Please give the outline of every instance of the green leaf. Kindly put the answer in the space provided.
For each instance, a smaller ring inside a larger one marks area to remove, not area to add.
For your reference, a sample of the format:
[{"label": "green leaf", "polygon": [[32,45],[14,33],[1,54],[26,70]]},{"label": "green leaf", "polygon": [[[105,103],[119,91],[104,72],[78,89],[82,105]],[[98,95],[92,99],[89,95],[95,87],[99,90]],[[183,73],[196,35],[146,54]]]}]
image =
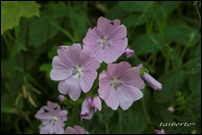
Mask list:
[{"label": "green leaf", "polygon": [[[143,108],[142,104],[138,104],[141,102],[135,102],[131,108],[125,111],[121,110],[118,110],[119,113],[117,125],[115,131],[113,128],[115,134],[116,133],[121,133],[119,132],[126,133],[142,133],[147,126],[148,124],[148,122],[145,115],[146,115],[143,110]],[[120,128],[122,125],[122,129]]]},{"label": "green leaf", "polygon": [[[17,96],[16,91],[15,93],[13,92],[8,93],[10,92],[8,92],[4,94],[1,94],[1,113],[9,113],[9,114],[13,113],[17,113],[17,110],[15,106],[15,100]],[[3,92],[7,91],[5,89],[4,88]]]},{"label": "green leaf", "polygon": [[17,112],[16,109],[8,106],[1,106],[1,113],[16,113]]},{"label": "green leaf", "polygon": [[40,14],[40,10],[39,12],[40,5],[33,1],[20,1],[19,3],[21,14],[22,17],[31,18],[33,16],[39,16]]},{"label": "green leaf", "polygon": [[53,57],[57,55],[57,50],[58,46],[57,45],[53,45],[51,49],[48,53],[48,57],[49,59],[53,59]]},{"label": "green leaf", "polygon": [[140,36],[134,41],[130,47],[136,51],[136,54],[139,54],[152,53],[159,50],[161,48],[165,46],[165,40],[163,36],[155,34],[154,32],[153,34],[150,35],[152,36],[149,36],[145,34]]},{"label": "green leaf", "polygon": [[140,25],[145,24],[148,18],[147,16],[140,14],[136,14],[138,15],[132,15],[124,19],[123,20],[123,24],[127,26],[127,27],[131,27],[134,26],[135,27]]},{"label": "green leaf", "polygon": [[63,3],[65,2],[60,2],[54,3],[56,2],[49,2],[44,8],[44,10],[41,14],[40,18],[31,18],[30,21],[30,25],[29,40],[30,46],[36,47],[36,48],[45,43],[49,40],[53,38],[59,31],[60,33],[60,29],[57,28],[52,25],[53,24],[57,26],[61,26],[61,22],[63,19],[63,18],[67,13],[67,9],[65,4]]},{"label": "green leaf", "polygon": [[177,25],[167,26],[165,30],[166,39],[177,43],[177,44],[182,45],[188,47],[194,46],[197,42],[199,42],[201,36],[199,32],[196,30],[186,25],[180,24],[181,25]]},{"label": "green leaf", "polygon": [[45,72],[46,72],[47,77],[50,77],[50,73],[52,66],[52,64],[50,63],[48,64],[44,64],[40,66],[39,70]]},{"label": "green leaf", "polygon": [[120,3],[119,1],[119,7],[124,10],[130,12],[142,12],[146,10],[146,9],[150,7],[150,6],[153,2],[138,1],[134,1],[130,2],[121,1]]},{"label": "green leaf", "polygon": [[20,9],[17,1],[10,2],[6,1],[2,2],[1,3],[1,34],[3,34],[6,30],[14,28],[15,26],[19,24],[19,22],[21,14],[19,11]]},{"label": "green leaf", "polygon": [[86,15],[82,12],[78,12],[75,8],[75,10],[69,11],[69,21],[71,22],[71,26],[73,30],[73,32],[76,37],[76,42],[80,42],[83,40],[81,40],[85,35],[88,29],[88,19]]},{"label": "green leaf", "polygon": [[177,90],[181,90],[182,87],[184,82],[186,79],[186,77],[187,73],[183,70],[170,70],[172,71],[168,72],[163,75],[158,79],[157,80],[162,83],[162,90],[157,92],[156,91],[155,97],[157,98],[155,98],[158,102],[162,102],[170,100],[174,97],[174,95]]},{"label": "green leaf", "polygon": [[3,1],[2,3],[1,1],[1,34],[3,34],[6,30],[11,29],[12,29],[19,24],[20,18],[23,17],[29,18],[33,16],[39,16],[39,10],[40,6],[34,2],[33,1],[29,2],[19,2],[15,1],[11,2],[7,1]]},{"label": "green leaf", "polygon": [[32,20],[30,22],[30,46],[38,47],[39,46],[44,43],[48,40],[55,36],[57,34],[58,30],[52,27],[51,28],[50,22],[60,23],[55,19],[53,18],[48,16],[44,16],[42,19],[42,17],[37,19],[38,18],[32,18]]}]

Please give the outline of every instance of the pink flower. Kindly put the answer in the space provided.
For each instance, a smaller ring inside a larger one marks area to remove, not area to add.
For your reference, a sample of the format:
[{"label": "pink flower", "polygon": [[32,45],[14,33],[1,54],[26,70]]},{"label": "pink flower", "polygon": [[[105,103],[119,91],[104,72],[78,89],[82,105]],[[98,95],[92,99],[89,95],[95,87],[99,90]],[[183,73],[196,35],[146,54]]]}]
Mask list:
[{"label": "pink flower", "polygon": [[48,101],[47,104],[47,106],[43,106],[35,115],[36,118],[42,121],[42,125],[40,125],[40,134],[62,134],[64,133],[64,129],[63,129],[65,125],[64,124],[65,121],[67,121],[67,116],[68,112],[65,110],[61,110],[60,106],[56,103],[55,103]]},{"label": "pink flower", "polygon": [[143,64],[139,64],[138,67],[140,68],[141,76],[154,90],[161,90],[162,88],[162,84],[159,82],[149,74],[147,72],[149,71],[147,69],[143,67]]},{"label": "pink flower", "polygon": [[144,73],[142,76],[142,78],[146,81],[147,81],[148,84],[155,90],[161,90],[162,88],[162,84],[160,83],[149,74],[145,72]]},{"label": "pink flower", "polygon": [[59,102],[63,102],[65,100],[65,96],[60,94],[58,97]]},{"label": "pink flower", "polygon": [[92,57],[90,53],[83,49],[83,51],[80,44],[72,44],[74,45],[68,47],[64,46],[60,46],[57,51],[58,55],[53,58],[52,67],[53,67],[50,73],[51,80],[55,80],[60,81],[60,82],[58,86],[59,92],[65,95],[68,94],[73,101],[74,99],[74,101],[78,99],[81,93],[81,90],[86,93],[90,90],[97,76],[96,68],[97,69],[98,69],[100,65],[98,61],[93,57]]},{"label": "pink flower", "polygon": [[65,134],[88,134],[90,133],[81,127],[77,125],[75,125],[73,129],[72,127],[67,127],[64,133]]},{"label": "pink flower", "polygon": [[140,89],[144,88],[144,83],[140,76],[140,72],[138,67],[135,67],[131,68],[131,65],[127,62],[122,62],[118,64],[109,64],[107,70],[102,72],[99,77],[99,88],[98,92],[100,97],[106,102],[106,104],[114,110],[118,110],[117,109],[119,105],[123,110],[127,110],[132,104],[135,101],[140,99],[143,95]]},{"label": "pink flower", "polygon": [[120,20],[117,19],[112,21],[107,19],[103,17],[99,17],[97,23],[97,27],[91,28],[90,27],[86,35],[87,36],[83,39],[84,47],[85,47],[90,51],[91,51],[93,55],[100,63],[104,61],[106,63],[111,63],[117,60],[125,51],[126,47],[128,43],[128,39],[126,38],[127,34],[127,30],[125,26],[124,25],[120,25]]},{"label": "pink flower", "polygon": [[133,55],[135,52],[134,50],[127,48],[125,52],[127,58]]},{"label": "pink flower", "polygon": [[165,129],[160,129],[162,130],[155,130],[155,134],[166,134],[164,130]]},{"label": "pink flower", "polygon": [[97,111],[97,110],[101,111],[101,106],[102,108],[101,103],[101,101],[99,97],[98,96],[94,97],[94,99],[90,98],[92,97],[88,97],[84,100],[82,104],[81,115],[80,114],[81,118],[82,119],[91,119],[93,115],[93,113]]}]

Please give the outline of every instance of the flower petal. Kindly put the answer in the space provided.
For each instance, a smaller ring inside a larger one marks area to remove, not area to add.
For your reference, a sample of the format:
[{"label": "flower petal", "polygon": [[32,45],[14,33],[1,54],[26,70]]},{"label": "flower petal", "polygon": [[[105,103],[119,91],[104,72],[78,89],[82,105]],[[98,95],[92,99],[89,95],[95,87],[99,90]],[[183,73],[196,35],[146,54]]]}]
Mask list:
[{"label": "flower petal", "polygon": [[58,86],[58,89],[60,93],[65,95],[68,94],[72,100],[76,101],[79,97],[81,93],[81,88],[79,84],[79,78],[73,77],[71,77],[65,80],[61,81],[60,82]]},{"label": "flower petal", "polygon": [[50,73],[50,78],[53,80],[57,80],[55,81],[67,79],[71,74],[71,71],[68,66],[63,63],[58,56],[56,56],[53,58],[52,67],[53,67]]},{"label": "flower petal", "polygon": [[56,103],[49,101],[48,100],[47,105],[49,111],[52,115],[56,115],[56,112],[61,110],[60,106]]},{"label": "flower petal", "polygon": [[145,72],[144,72],[143,76],[142,76],[145,81],[147,81],[150,86],[155,90],[161,90],[162,88],[162,84],[155,79],[149,74]]},{"label": "flower petal", "polygon": [[120,76],[120,75],[124,74],[124,72],[131,68],[131,65],[127,62],[121,62],[117,64],[108,64],[107,71],[106,72],[107,76],[112,77],[116,76]]},{"label": "flower petal", "polygon": [[106,71],[104,70],[101,74],[100,72],[99,79],[99,90],[98,88],[99,97],[102,97],[100,98],[105,99],[105,94],[106,96],[107,91],[109,91],[110,87],[110,78],[108,78],[107,74],[106,76]]},{"label": "flower petal", "polygon": [[115,19],[113,22],[115,26],[119,26],[120,24],[120,20],[119,19]]},{"label": "flower petal", "polygon": [[45,108],[47,110],[49,109],[45,106],[43,107],[35,114],[35,118],[36,118],[43,121],[48,120],[50,120],[52,116],[50,113],[51,112],[45,112]]},{"label": "flower petal", "polygon": [[76,44],[71,45],[73,46],[65,47],[60,47],[62,46],[58,47],[58,48],[57,52],[59,57],[63,63],[65,63],[67,66],[72,67],[77,66],[79,65],[79,61],[80,53],[82,49],[80,44],[74,43]]},{"label": "flower petal", "polygon": [[99,36],[104,36],[105,34],[105,36],[109,34],[113,29],[114,28],[113,25],[110,24],[111,21],[106,18],[103,17],[99,17],[97,23],[97,29],[100,31],[101,35]]},{"label": "flower petal", "polygon": [[100,112],[102,107],[102,106],[100,98],[97,96],[95,98],[94,96],[93,103],[94,107],[98,109]]},{"label": "flower petal", "polygon": [[126,37],[127,35],[127,30],[125,26],[123,25],[121,25],[119,26],[114,29],[113,30],[110,34],[111,35],[109,35],[111,39],[115,41],[115,40],[119,40]]},{"label": "flower petal", "polygon": [[123,87],[117,90],[119,95],[119,98],[120,106],[123,110],[127,110],[133,103],[135,101],[143,97],[143,96],[142,92],[137,88],[132,86],[123,85],[125,86],[121,86]]},{"label": "flower petal", "polygon": [[89,104],[89,99],[90,99],[92,103],[92,99],[89,97],[88,97],[86,98],[85,99],[82,104],[81,112],[80,117],[81,115],[81,119],[91,119],[93,115],[93,109],[90,103]]},{"label": "flower petal", "polygon": [[105,99],[106,104],[114,110],[117,110],[119,105],[119,96],[115,89],[111,87],[110,90],[108,90],[106,94]]},{"label": "flower petal", "polygon": [[104,58],[104,54],[105,56],[103,49],[100,49],[102,48],[98,45],[94,45],[96,46],[86,46],[86,49],[90,51],[92,55],[96,58],[97,61],[99,61],[99,63],[103,62]]},{"label": "flower petal", "polygon": [[123,39],[115,41],[113,41],[111,46],[110,46],[104,50],[103,49],[104,55],[103,54],[104,58],[103,60],[107,63],[111,63],[115,61],[124,53],[128,43],[128,39],[126,38]]},{"label": "flower petal", "polygon": [[63,110],[58,112],[58,116],[60,117],[61,121],[64,121],[62,122],[67,121],[67,117],[68,111],[67,110]]},{"label": "flower petal", "polygon": [[65,131],[65,134],[78,134],[78,133],[75,129],[71,127],[67,127]]},{"label": "flower petal", "polygon": [[93,69],[97,70],[100,66],[100,64],[92,55],[90,51],[86,49],[86,47],[81,51],[80,58],[80,63],[82,66],[83,67],[86,69]]},{"label": "flower petal", "polygon": [[81,127],[77,125],[75,125],[74,128],[79,134],[87,134],[87,131],[84,131],[86,130]]},{"label": "flower petal", "polygon": [[145,85],[143,80],[142,79],[140,75],[139,67],[135,67],[131,68],[127,70],[123,73],[121,77],[124,83],[125,84],[130,85],[136,87],[140,89],[144,88]]},{"label": "flower petal", "polygon": [[127,58],[128,58],[133,55],[134,55],[135,51],[129,48],[127,48],[125,52]]},{"label": "flower petal", "polygon": [[88,46],[93,46],[98,44],[97,40],[98,41],[99,38],[100,40],[100,36],[98,31],[96,27],[92,29],[90,28],[89,28],[85,38],[83,39],[83,43]]},{"label": "flower petal", "polygon": [[40,127],[40,134],[46,134],[44,133],[49,134],[63,134],[64,132],[64,131],[63,127],[60,127],[60,126],[56,124],[54,126],[54,124],[50,122],[45,122],[47,123],[43,123]]},{"label": "flower petal", "polygon": [[94,70],[86,70],[86,72],[85,70],[81,76],[80,80],[80,84],[82,91],[86,93],[87,92],[91,89],[94,82],[97,77],[97,72]]},{"label": "flower petal", "polygon": [[107,90],[108,92],[110,90],[110,86],[109,85],[103,86],[99,85],[99,89],[98,90],[99,96],[100,98],[105,99],[106,95],[107,95]]}]

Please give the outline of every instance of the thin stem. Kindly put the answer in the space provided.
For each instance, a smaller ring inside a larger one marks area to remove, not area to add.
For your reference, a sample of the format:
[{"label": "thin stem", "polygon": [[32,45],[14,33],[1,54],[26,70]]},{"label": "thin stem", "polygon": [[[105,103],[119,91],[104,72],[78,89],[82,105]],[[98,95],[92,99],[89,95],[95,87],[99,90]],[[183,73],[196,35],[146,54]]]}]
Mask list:
[{"label": "thin stem", "polygon": [[25,44],[26,52],[24,54],[24,70],[26,73],[27,69],[27,59],[28,55],[29,41],[29,27],[30,23],[28,18],[27,20],[26,31]]},{"label": "thin stem", "polygon": [[200,20],[201,22],[201,16],[197,6],[197,4],[195,4],[195,8],[197,13]]},{"label": "thin stem", "polygon": [[75,41],[75,40],[73,36],[71,36],[71,34],[67,31],[58,25],[52,22],[49,23],[54,27],[59,30],[69,38],[72,42],[73,44]]},{"label": "thin stem", "polygon": [[3,37],[4,40],[8,50],[9,54],[11,54],[11,48],[9,44],[9,42],[6,36],[6,34],[4,34]]},{"label": "thin stem", "polygon": [[106,122],[105,126],[105,130],[106,134],[109,134],[109,129],[108,122]]},{"label": "thin stem", "polygon": [[[147,111],[145,103],[145,102],[144,98],[145,99],[144,97],[141,101],[143,109],[143,111],[145,115],[145,117],[147,121],[150,125],[150,126],[154,128],[154,127],[148,114]],[[145,92],[144,93],[145,95]]]},{"label": "thin stem", "polygon": [[178,66],[179,67],[182,65],[184,56],[186,53],[188,49],[187,47],[185,48],[184,48],[180,57],[180,62]]}]

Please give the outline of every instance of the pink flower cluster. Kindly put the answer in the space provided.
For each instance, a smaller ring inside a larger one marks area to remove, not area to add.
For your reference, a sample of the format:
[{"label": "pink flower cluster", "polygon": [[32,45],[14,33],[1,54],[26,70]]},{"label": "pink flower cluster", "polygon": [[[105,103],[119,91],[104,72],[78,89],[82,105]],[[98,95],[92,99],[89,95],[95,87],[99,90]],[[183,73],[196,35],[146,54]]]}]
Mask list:
[{"label": "pink flower cluster", "polygon": [[67,117],[68,111],[64,110],[61,110],[60,106],[56,103],[54,103],[50,101],[48,101],[47,104],[47,106],[43,106],[35,115],[36,118],[42,121],[42,123],[39,128],[40,130],[40,134],[71,134],[75,133],[80,134],[88,134],[88,132],[81,127],[77,125],[73,127],[75,128],[67,127],[65,131],[64,129],[64,125],[65,126],[64,122],[67,121]]},{"label": "pink flower cluster", "polygon": [[[146,72],[141,73],[141,67],[133,67],[127,62],[113,63],[121,56],[125,54],[127,58],[133,55],[135,52],[127,47],[128,43],[126,27],[117,19],[112,21],[100,16],[97,22],[97,26],[93,28],[89,28],[87,33],[83,40],[83,44],[75,43],[70,46],[59,46],[57,50],[58,55],[53,58],[52,65],[52,69],[50,73],[50,78],[56,81],[60,81],[58,87],[59,92],[64,95],[69,95],[70,98],[75,101],[80,97],[82,92],[87,93],[90,91],[90,96],[86,97],[82,104],[80,118],[83,119],[91,119],[97,110],[101,111],[102,106],[101,99],[105,101],[106,105],[116,111],[120,105],[121,110],[126,110],[130,108],[134,102],[142,98],[143,94],[141,91],[145,86],[143,79],[148,82],[151,87],[156,90],[162,88],[161,84],[158,82]],[[37,112],[36,117],[44,122],[40,128],[40,133],[89,133],[77,126],[74,126],[74,128],[68,127],[65,132],[63,128],[66,120],[67,111],[62,111],[58,105],[48,102],[48,107],[44,107]],[[92,86],[98,76],[99,86],[98,90],[92,89]],[[102,70],[102,72],[98,72],[98,70],[104,63],[108,64],[107,69]],[[60,103],[64,101],[64,96],[59,96]],[[53,106],[57,106],[56,111]],[[47,108],[48,112],[43,109]]]}]

